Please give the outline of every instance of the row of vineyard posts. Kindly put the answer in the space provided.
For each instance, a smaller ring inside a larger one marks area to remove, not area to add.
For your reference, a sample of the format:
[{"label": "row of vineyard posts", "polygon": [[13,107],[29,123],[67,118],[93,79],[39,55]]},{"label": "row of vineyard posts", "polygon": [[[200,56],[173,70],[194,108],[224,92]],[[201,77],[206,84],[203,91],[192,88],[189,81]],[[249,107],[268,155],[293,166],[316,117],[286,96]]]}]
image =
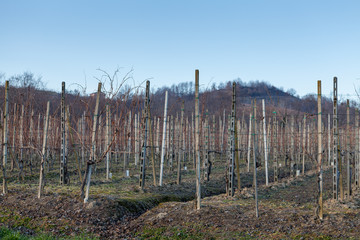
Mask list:
[{"label": "row of vineyard posts", "polygon": [[[144,189],[147,184],[163,186],[175,178],[177,184],[181,184],[183,173],[193,174],[196,185],[196,208],[201,209],[201,184],[211,180],[211,173],[213,168],[225,166],[224,171],[227,195],[232,196],[241,190],[241,175],[249,173],[253,165],[253,186],[255,190],[255,210],[258,217],[257,178],[259,173],[265,175],[265,185],[277,183],[283,178],[295,178],[314,168],[318,175],[319,192],[318,199],[318,217],[323,219],[323,175],[323,169],[332,169],[332,198],[339,200],[351,199],[353,185],[359,189],[359,112],[355,108],[355,113],[350,115],[349,99],[347,102],[346,123],[343,127],[339,125],[337,90],[337,77],[333,78],[333,112],[325,114],[321,112],[321,82],[318,81],[318,104],[316,113],[296,113],[284,114],[272,107],[270,111],[266,109],[264,98],[259,107],[255,98],[247,107],[249,115],[241,114],[237,105],[236,86],[234,81],[232,95],[230,100],[231,110],[227,117],[225,109],[220,116],[210,116],[205,105],[200,112],[199,71],[195,70],[195,104],[193,113],[185,114],[183,102],[178,105],[176,115],[168,115],[168,91],[165,92],[164,116],[151,116],[151,108],[150,81],[146,82],[145,93],[140,101],[119,114],[105,97],[101,97],[102,84],[99,83],[96,95],[95,108],[82,113],[79,117],[71,115],[67,104],[64,81],[62,85],[60,115],[55,111],[50,115],[51,105],[47,103],[46,112],[34,113],[33,109],[24,109],[24,105],[9,102],[8,95],[12,93],[6,80],[4,107],[1,111],[2,126],[1,137],[2,152],[3,194],[8,194],[7,171],[18,171],[18,179],[24,181],[24,176],[36,174],[35,169],[39,169],[39,180],[38,197],[40,198],[46,182],[46,173],[55,166],[59,166],[59,184],[65,185],[70,184],[71,174],[76,175],[81,183],[81,195],[86,203],[89,198],[92,173],[103,174],[95,171],[100,166],[104,166],[106,170],[103,178],[109,182],[114,175],[138,178],[139,188]],[[106,101],[105,109],[99,109],[99,101]],[[354,124],[350,125],[350,117],[354,118]],[[120,170],[114,173],[116,165]],[[151,175],[145,170],[151,168]],[[9,105],[13,110],[10,114]]]}]

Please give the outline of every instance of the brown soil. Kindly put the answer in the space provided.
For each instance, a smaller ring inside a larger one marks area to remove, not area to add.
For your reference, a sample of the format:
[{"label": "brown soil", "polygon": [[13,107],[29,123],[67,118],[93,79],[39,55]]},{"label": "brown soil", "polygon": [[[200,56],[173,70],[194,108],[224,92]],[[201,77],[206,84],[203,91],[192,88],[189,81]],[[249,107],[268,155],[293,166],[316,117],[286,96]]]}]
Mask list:
[{"label": "brown soil", "polygon": [[[88,232],[93,233],[103,239],[116,239],[155,236],[165,238],[216,238],[220,239],[229,238],[284,239],[343,238],[360,237],[360,229],[358,225],[360,221],[360,195],[357,189],[349,201],[340,202],[329,199],[331,187],[331,170],[326,170],[324,174],[324,219],[320,220],[315,217],[317,190],[316,174],[309,171],[308,175],[288,180],[284,179],[279,183],[268,186],[261,185],[258,192],[259,200],[259,218],[255,217],[254,189],[249,187],[251,180],[250,173],[244,182],[244,188],[232,198],[218,190],[223,187],[224,183],[218,179],[217,184],[213,182],[204,187],[203,194],[209,196],[202,199],[202,206],[200,210],[195,210],[195,203],[192,199],[194,194],[194,183],[185,183],[180,186],[173,184],[169,184],[163,187],[150,187],[145,190],[154,194],[150,197],[136,200],[127,200],[121,199],[117,196],[101,196],[93,197],[89,203],[84,204],[80,199],[64,194],[46,193],[42,199],[37,199],[35,190],[23,189],[11,190],[7,196],[0,196],[1,215],[2,219],[8,219],[0,224],[12,228],[16,228],[26,234],[31,235],[39,231],[51,232],[58,236],[64,236],[77,235]],[[19,219],[27,219],[20,225]]]}]

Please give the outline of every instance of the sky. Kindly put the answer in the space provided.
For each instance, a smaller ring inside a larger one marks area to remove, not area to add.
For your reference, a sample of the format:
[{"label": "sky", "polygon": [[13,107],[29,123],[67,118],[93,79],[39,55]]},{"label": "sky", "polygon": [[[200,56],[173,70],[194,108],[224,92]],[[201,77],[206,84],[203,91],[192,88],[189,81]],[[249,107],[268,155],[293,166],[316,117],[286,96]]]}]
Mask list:
[{"label": "sky", "polygon": [[86,86],[87,93],[96,91],[98,80],[103,75],[98,69],[102,69],[112,75],[116,69],[120,69],[120,79],[133,68],[133,84],[139,84],[150,78],[152,89],[182,82],[194,81],[195,69],[200,70],[200,86],[205,87],[240,78],[243,82],[256,81],[265,81],[284,90],[294,89],[300,97],[317,91],[317,80],[322,80],[322,95],[330,96],[333,85],[332,80],[334,76],[338,77],[338,93],[341,98],[353,98],[356,94],[355,89],[360,89],[360,1],[340,0],[239,0],[235,1],[193,0],[170,1],[166,0],[97,0],[61,0],[56,1],[24,0],[0,0],[0,72],[7,77],[29,71],[42,78],[48,89],[60,91],[62,81],[66,82],[67,88],[73,89]]}]

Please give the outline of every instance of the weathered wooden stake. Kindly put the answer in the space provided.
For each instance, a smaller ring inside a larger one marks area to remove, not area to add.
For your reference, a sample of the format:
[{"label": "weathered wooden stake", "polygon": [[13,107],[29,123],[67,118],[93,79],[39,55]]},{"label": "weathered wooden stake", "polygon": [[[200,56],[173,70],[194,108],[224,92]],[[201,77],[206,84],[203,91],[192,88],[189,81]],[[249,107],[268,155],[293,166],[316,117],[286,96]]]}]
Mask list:
[{"label": "weathered wooden stake", "polygon": [[145,183],[145,175],[146,171],[145,171],[147,156],[146,157],[147,140],[148,128],[148,124],[149,112],[148,114],[149,106],[149,97],[150,81],[147,81],[146,84],[146,89],[144,102],[143,117],[144,121],[143,128],[143,143],[141,155],[140,175],[140,180],[139,184],[142,190],[144,189]]},{"label": "weathered wooden stake", "polygon": [[177,184],[180,184],[181,182],[181,166],[184,154],[183,143],[182,145],[183,140],[184,122],[184,101],[182,101],[181,108],[181,116],[179,128],[178,140],[178,144],[179,148],[178,147],[179,152],[177,160]]},{"label": "weathered wooden stake", "polygon": [[359,111],[357,107],[355,110],[355,184],[356,188],[359,188]]},{"label": "weathered wooden stake", "polygon": [[47,102],[46,119],[44,125],[43,139],[43,143],[41,155],[40,175],[39,179],[38,198],[41,198],[41,196],[44,186],[44,167],[46,155],[47,136],[48,134],[49,116],[50,105],[50,101]]},{"label": "weathered wooden stake", "polygon": [[328,115],[328,163],[330,167],[331,165],[331,158],[332,160],[331,155],[331,121],[330,112]]},{"label": "weathered wooden stake", "polygon": [[278,163],[278,138],[277,140],[278,134],[278,127],[276,117],[276,112],[274,112],[273,121],[273,156],[274,174],[274,182],[278,182],[279,178]]},{"label": "weathered wooden stake", "polygon": [[257,183],[257,164],[256,153],[257,149],[256,134],[256,99],[254,99],[253,102],[253,120],[252,118],[253,124],[253,151],[254,169],[254,181],[255,199],[255,211],[257,219],[259,216],[258,206],[258,202]]},{"label": "weathered wooden stake", "polygon": [[268,155],[267,140],[266,125],[265,108],[265,101],[266,100],[262,99],[263,117],[263,131],[264,145],[264,149],[265,167],[265,173],[266,181],[266,185],[267,187],[269,183],[268,170]]},{"label": "weathered wooden stake", "polygon": [[321,115],[322,117],[321,106],[321,82],[319,79],[318,84],[318,96],[317,100],[318,108],[318,127],[317,125],[318,131],[318,158],[317,156],[318,164],[318,178],[319,190],[318,209],[318,216],[322,221],[323,217],[323,183],[322,164],[322,122]]},{"label": "weathered wooden stake", "polygon": [[346,128],[346,134],[347,138],[346,141],[346,151],[347,169],[347,197],[349,200],[352,194],[351,183],[351,176],[350,157],[350,117],[350,112],[349,99],[347,99],[347,108],[346,113],[347,117]]},{"label": "weathered wooden stake", "polygon": [[161,156],[160,171],[160,175],[159,186],[162,186],[163,182],[163,176],[164,160],[165,154],[166,140],[166,136],[167,118],[167,113],[168,95],[168,91],[165,92],[165,97],[164,114],[163,127],[162,144]]},{"label": "weathered wooden stake", "polygon": [[230,128],[229,134],[230,132],[229,141],[229,150],[228,171],[228,195],[230,196],[234,196],[234,175],[235,155],[235,121],[236,115],[235,117],[236,97],[236,84],[237,83],[233,82],[232,103],[232,107],[230,120],[230,124],[229,128]]},{"label": "weathered wooden stake", "polygon": [[[110,137],[111,139],[110,132],[110,126],[111,122],[110,117],[110,108],[109,104],[106,104],[106,137],[105,135],[106,146],[107,148],[110,144]],[[106,154],[106,180],[109,180],[110,170],[110,152],[112,151],[108,151]]]},{"label": "weathered wooden stake", "polygon": [[3,176],[3,194],[7,194],[8,192],[7,184],[6,171],[7,158],[8,154],[7,150],[8,144],[8,117],[9,113],[8,104],[8,97],[9,85],[9,81],[6,81],[5,84],[5,91],[4,116],[3,135],[4,138],[3,143],[3,162],[2,166]]},{"label": "weathered wooden stake", "polygon": [[66,122],[65,117],[66,113],[65,100],[65,82],[62,82],[61,102],[61,140],[60,159],[60,184],[67,184],[67,165],[66,146],[66,135],[65,137],[66,131]]},{"label": "weathered wooden stake", "polygon": [[302,175],[306,174],[305,173],[305,162],[306,148],[305,143],[306,145],[306,131],[307,127],[306,126],[306,114],[304,114],[303,123],[303,131],[302,152]]},{"label": "weathered wooden stake", "polygon": [[236,125],[235,126],[235,150],[239,153],[235,154],[236,176],[237,176],[237,189],[239,193],[241,189],[240,166],[240,152],[241,152],[240,148],[241,144],[240,142],[241,136],[240,131],[241,133],[241,127],[240,120],[238,120]]},{"label": "weathered wooden stake", "polygon": [[295,167],[294,169],[295,163],[294,152],[295,148],[294,139],[294,115],[292,115],[291,118],[291,132],[290,137],[291,141],[290,158],[290,177],[295,177]]},{"label": "weathered wooden stake", "polygon": [[251,152],[251,144],[252,128],[252,120],[253,122],[252,116],[254,116],[250,113],[249,127],[248,142],[247,159],[247,172],[250,172]]},{"label": "weathered wooden stake", "polygon": [[134,128],[135,134],[135,166],[137,166],[139,161],[139,153],[140,155],[139,146],[139,129],[138,125],[139,123],[138,118],[138,114],[135,114],[135,122],[134,126],[135,130]]},{"label": "weathered wooden stake", "polygon": [[91,141],[90,158],[87,162],[86,174],[85,175],[83,182],[81,191],[81,195],[83,195],[83,189],[86,182],[86,191],[84,200],[84,204],[88,202],[90,185],[91,180],[92,166],[96,162],[95,158],[96,148],[96,132],[98,121],[99,104],[100,100],[101,89],[102,83],[101,85],[101,81],[98,85],[97,95],[96,99],[96,103],[95,107],[93,120],[92,135]]},{"label": "weathered wooden stake", "polygon": [[196,161],[196,207],[198,211],[201,207],[201,195],[200,176],[200,167],[201,169],[200,162],[200,151],[199,140],[200,136],[199,121],[199,76],[199,70],[195,70],[195,133],[196,131],[195,140]]}]

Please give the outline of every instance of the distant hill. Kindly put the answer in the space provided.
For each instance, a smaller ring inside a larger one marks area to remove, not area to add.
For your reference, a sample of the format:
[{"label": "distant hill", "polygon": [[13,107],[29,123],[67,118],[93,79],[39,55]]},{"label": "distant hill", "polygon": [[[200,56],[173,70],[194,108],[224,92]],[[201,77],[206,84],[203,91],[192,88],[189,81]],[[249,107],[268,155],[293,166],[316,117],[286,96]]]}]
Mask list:
[{"label": "distant hill", "polygon": [[[317,109],[317,96],[312,95],[308,95],[301,98],[295,95],[295,90],[285,92],[281,89],[264,82],[255,81],[257,82],[244,83],[238,79],[236,80],[216,85],[201,89],[200,98],[200,109],[203,115],[207,110],[210,115],[222,117],[224,113],[229,114],[231,109],[232,89],[233,81],[236,85],[237,117],[247,116],[252,112],[251,101],[257,98],[257,114],[261,115],[261,99],[265,99],[266,105],[266,116],[272,116],[275,112],[279,116],[296,115],[297,122],[301,120],[305,112],[309,116],[315,116]],[[156,89],[152,89],[151,96],[151,115],[157,117],[163,117],[165,91],[168,91],[169,97],[169,115],[173,115],[180,114],[180,110],[181,102],[184,101],[185,109],[185,116],[191,117],[194,110],[194,82],[184,82],[170,87],[163,87]],[[61,96],[59,92],[49,91],[45,89],[39,89],[31,85],[24,87],[19,86],[15,87],[10,85],[10,114],[14,111],[14,103],[25,106],[25,111],[29,114],[33,109],[36,116],[39,113],[44,114],[47,100],[51,102],[51,114],[54,116],[59,116],[59,109]],[[107,99],[103,95],[100,107],[100,113],[104,113],[106,101],[110,104],[113,112],[122,118],[126,116],[127,112],[131,109],[133,113],[139,112],[143,107],[143,93],[138,94],[131,92],[124,97],[124,92],[113,99]],[[85,111],[87,116],[91,116],[94,108],[95,96],[83,96],[76,92],[67,92],[66,97],[66,101],[69,106],[70,114],[76,119]],[[322,111],[325,118],[328,113],[332,114],[332,99],[322,97]],[[2,110],[4,99],[4,87],[0,86],[0,105]],[[345,114],[346,110],[346,106],[343,102],[339,104],[339,115]],[[340,120],[340,124],[346,123],[343,117]],[[352,108],[350,113],[354,114],[354,108]],[[19,113],[20,107],[16,107]],[[352,107],[356,104],[352,102]]]}]

